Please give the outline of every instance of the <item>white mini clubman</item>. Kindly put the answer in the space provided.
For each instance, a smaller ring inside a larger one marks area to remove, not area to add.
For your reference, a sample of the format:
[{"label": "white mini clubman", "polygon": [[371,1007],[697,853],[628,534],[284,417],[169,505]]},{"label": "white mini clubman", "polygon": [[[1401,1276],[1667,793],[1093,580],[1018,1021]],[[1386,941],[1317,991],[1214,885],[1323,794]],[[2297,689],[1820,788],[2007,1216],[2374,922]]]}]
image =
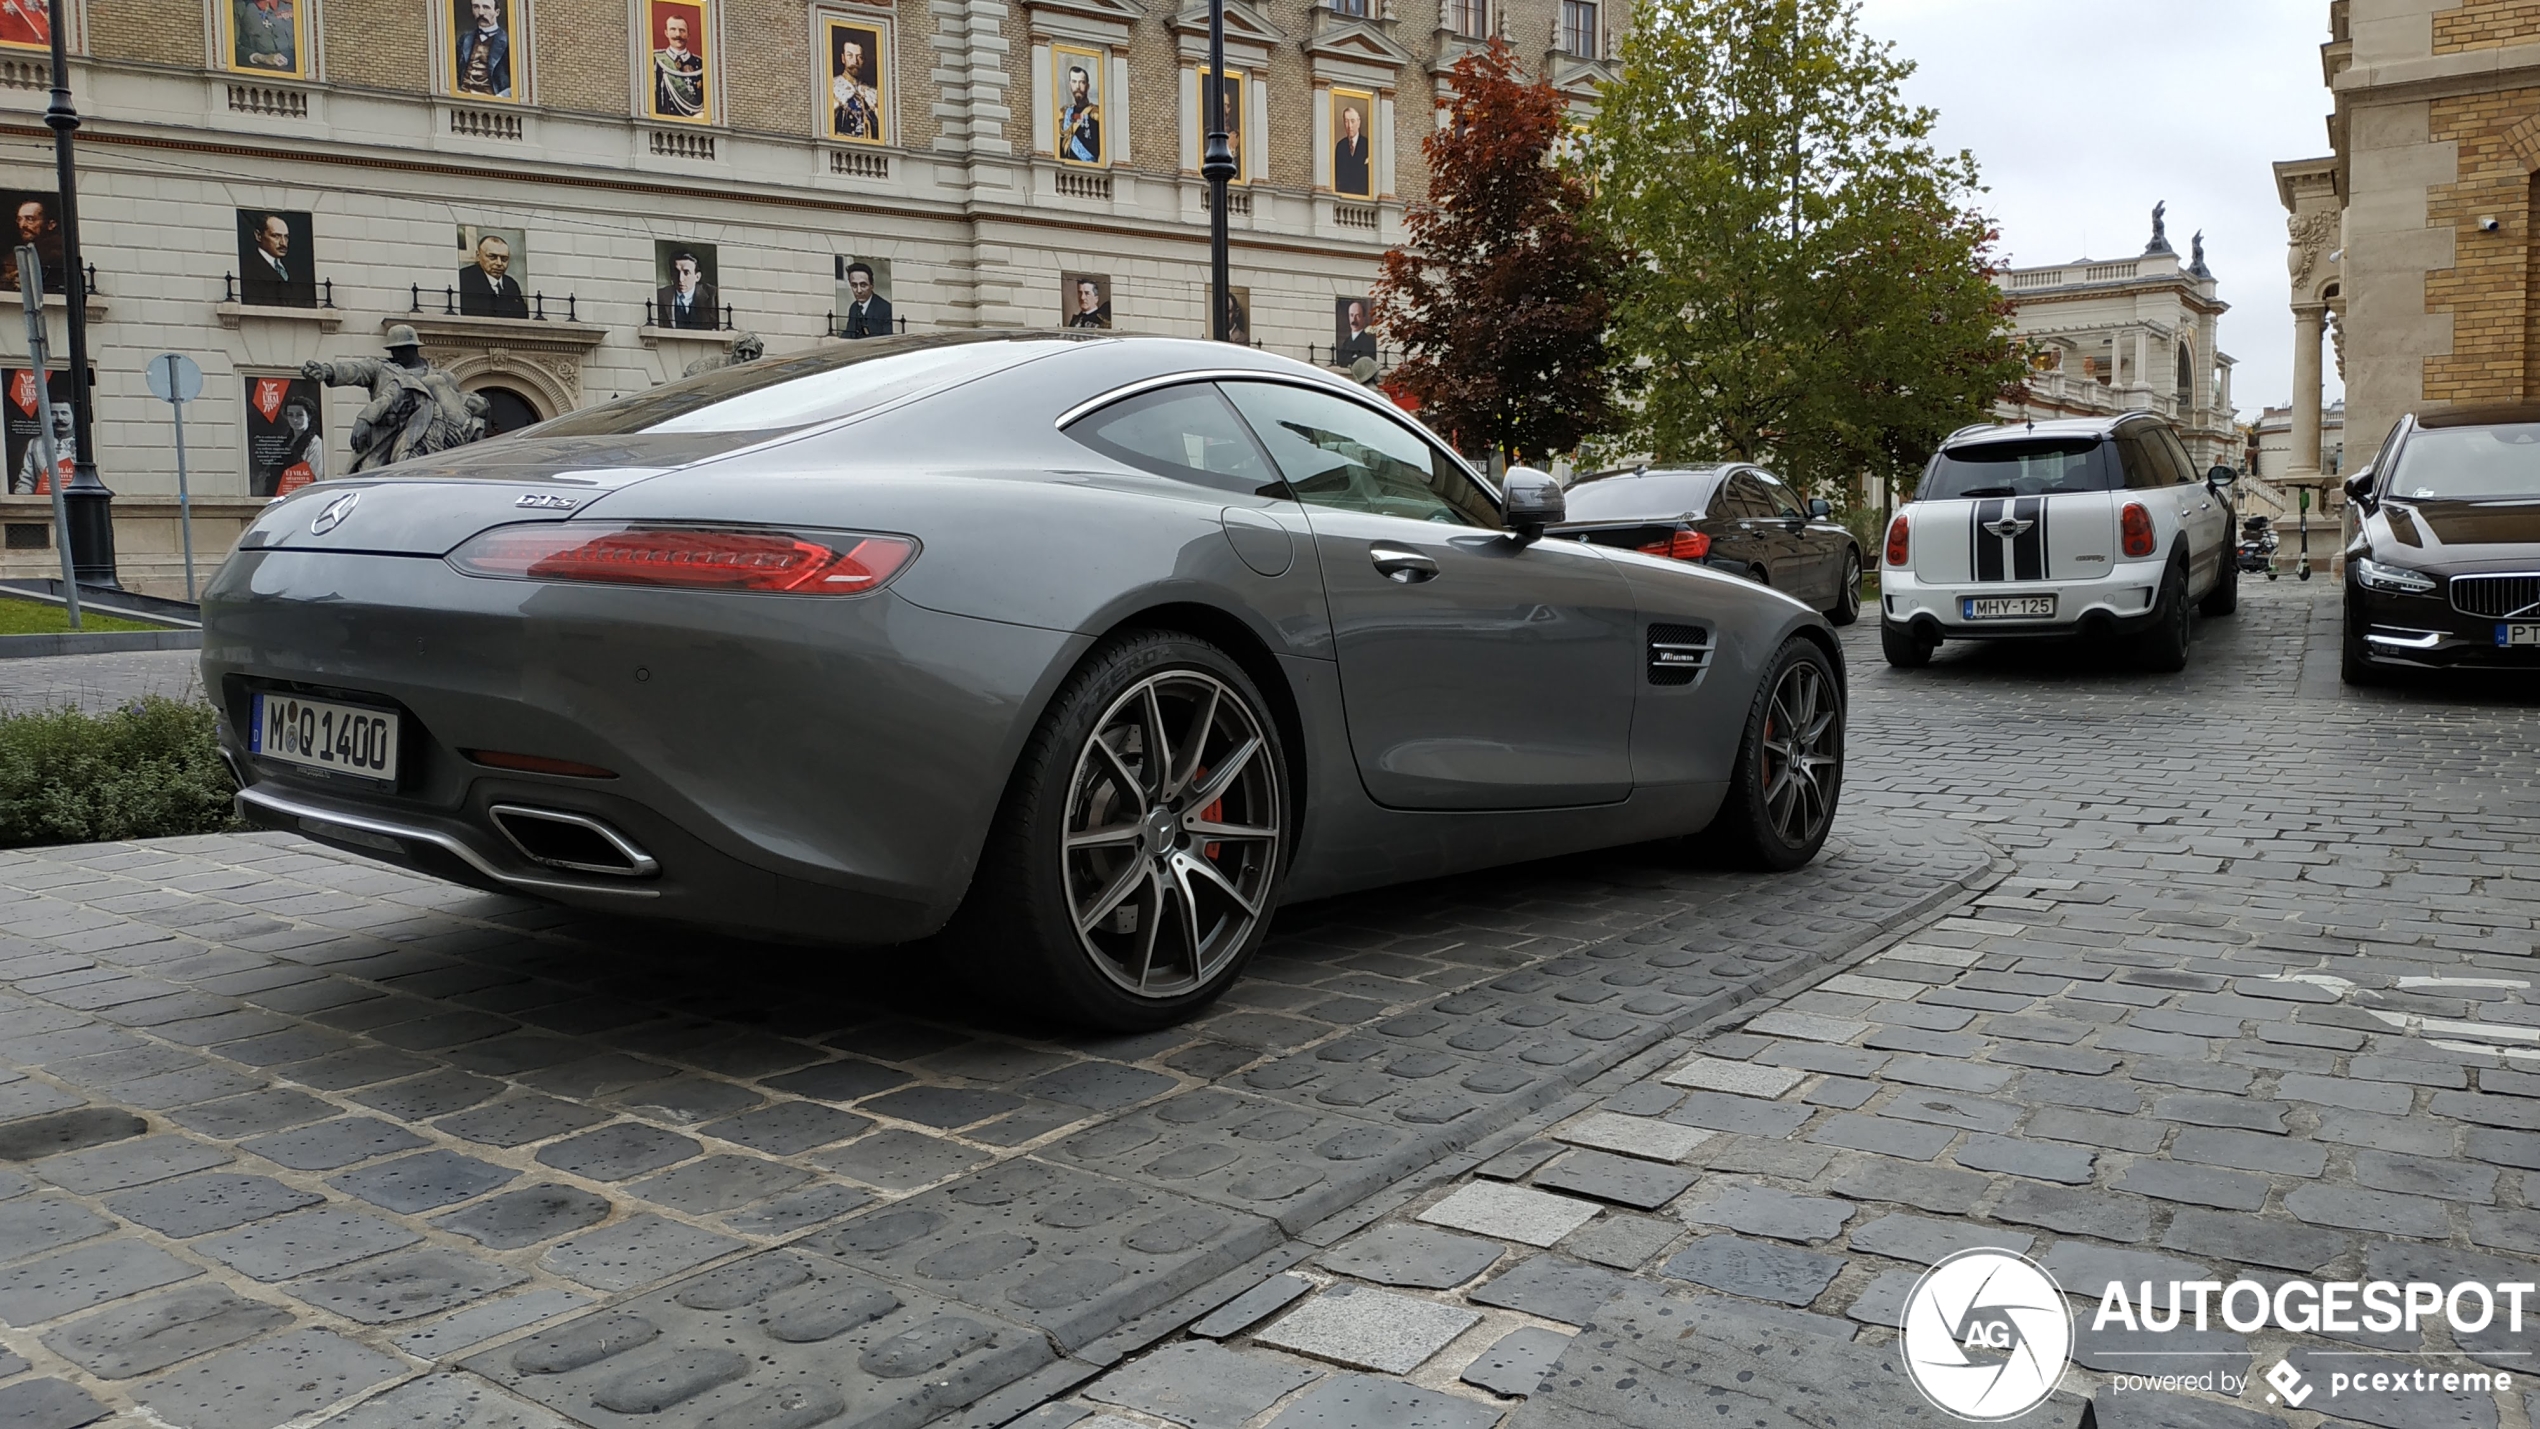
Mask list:
[{"label": "white mini clubman", "polygon": [[2174,431],[2158,416],[2135,415],[1973,427],[1954,433],[1930,462],[1914,499],[1897,512],[1887,531],[1881,577],[1882,646],[1890,665],[1921,667],[1944,640],[2083,636],[2128,642],[2143,666],[2167,672],[2184,668],[2190,646],[2191,604],[2207,616],[2227,615],[2236,608],[2237,582],[2228,491],[2234,472],[2219,466],[2200,476]]}]

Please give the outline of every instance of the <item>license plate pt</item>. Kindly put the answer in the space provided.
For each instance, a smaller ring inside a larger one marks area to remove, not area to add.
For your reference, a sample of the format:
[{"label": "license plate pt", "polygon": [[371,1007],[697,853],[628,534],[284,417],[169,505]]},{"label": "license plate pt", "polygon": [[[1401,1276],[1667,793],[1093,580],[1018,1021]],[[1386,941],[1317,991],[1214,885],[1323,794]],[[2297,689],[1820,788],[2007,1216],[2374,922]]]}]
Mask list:
[{"label": "license plate pt", "polygon": [[1970,621],[2000,619],[2032,619],[2053,617],[2056,611],[2056,597],[2052,595],[2015,597],[1962,598],[1962,618]]},{"label": "license plate pt", "polygon": [[256,693],[251,698],[250,752],[260,757],[300,767],[392,784],[396,778],[400,720],[396,712],[276,693]]},{"label": "license plate pt", "polygon": [[2540,624],[2530,623],[2498,623],[2495,628],[2495,644],[2501,648],[2540,648]]}]

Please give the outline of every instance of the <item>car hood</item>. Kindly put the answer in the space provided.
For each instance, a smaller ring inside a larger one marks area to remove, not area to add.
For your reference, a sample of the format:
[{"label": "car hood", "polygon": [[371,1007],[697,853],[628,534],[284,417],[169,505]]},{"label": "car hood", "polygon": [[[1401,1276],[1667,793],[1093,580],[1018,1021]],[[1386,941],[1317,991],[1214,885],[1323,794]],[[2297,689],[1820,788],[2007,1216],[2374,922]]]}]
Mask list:
[{"label": "car hood", "polygon": [[[612,491],[760,443],[766,434],[736,433],[496,439],[356,476],[317,482],[273,503],[241,537],[240,549],[277,548],[439,556],[494,524],[565,519]],[[313,529],[322,514],[349,495],[355,500],[321,531]]]},{"label": "car hood", "polygon": [[2385,501],[2369,520],[2369,533],[2376,550],[2403,565],[2447,569],[2467,569],[2506,565],[2540,568],[2540,500],[2507,501]]}]

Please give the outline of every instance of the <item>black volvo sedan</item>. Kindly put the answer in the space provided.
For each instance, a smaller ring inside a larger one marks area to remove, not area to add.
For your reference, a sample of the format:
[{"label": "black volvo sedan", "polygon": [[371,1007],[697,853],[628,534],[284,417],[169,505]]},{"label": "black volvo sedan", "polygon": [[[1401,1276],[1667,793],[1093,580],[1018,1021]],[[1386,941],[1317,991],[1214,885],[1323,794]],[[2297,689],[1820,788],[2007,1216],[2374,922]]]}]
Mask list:
[{"label": "black volvo sedan", "polygon": [[2377,684],[2404,667],[2540,667],[2540,403],[2503,407],[2465,408],[2402,418],[2373,464],[2343,483],[2360,516],[2357,534],[2347,546],[2342,674],[2348,684]]}]

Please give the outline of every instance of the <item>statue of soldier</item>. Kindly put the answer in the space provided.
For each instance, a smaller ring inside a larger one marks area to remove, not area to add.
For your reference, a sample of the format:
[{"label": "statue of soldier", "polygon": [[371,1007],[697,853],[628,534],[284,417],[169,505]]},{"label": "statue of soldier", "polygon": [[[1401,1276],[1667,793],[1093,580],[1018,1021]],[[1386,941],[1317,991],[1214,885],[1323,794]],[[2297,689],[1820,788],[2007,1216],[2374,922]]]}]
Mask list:
[{"label": "statue of soldier", "polygon": [[682,376],[696,376],[706,372],[757,361],[765,355],[765,342],[754,332],[742,332],[734,341],[726,354],[709,354],[686,364]]},{"label": "statue of soldier", "polygon": [[354,456],[349,470],[356,473],[477,441],[487,434],[488,402],[479,395],[463,392],[447,373],[433,368],[421,356],[421,339],[412,325],[398,324],[387,329],[385,359],[361,358],[303,364],[303,377],[332,386],[367,387],[372,397],[355,419],[350,436]]}]

